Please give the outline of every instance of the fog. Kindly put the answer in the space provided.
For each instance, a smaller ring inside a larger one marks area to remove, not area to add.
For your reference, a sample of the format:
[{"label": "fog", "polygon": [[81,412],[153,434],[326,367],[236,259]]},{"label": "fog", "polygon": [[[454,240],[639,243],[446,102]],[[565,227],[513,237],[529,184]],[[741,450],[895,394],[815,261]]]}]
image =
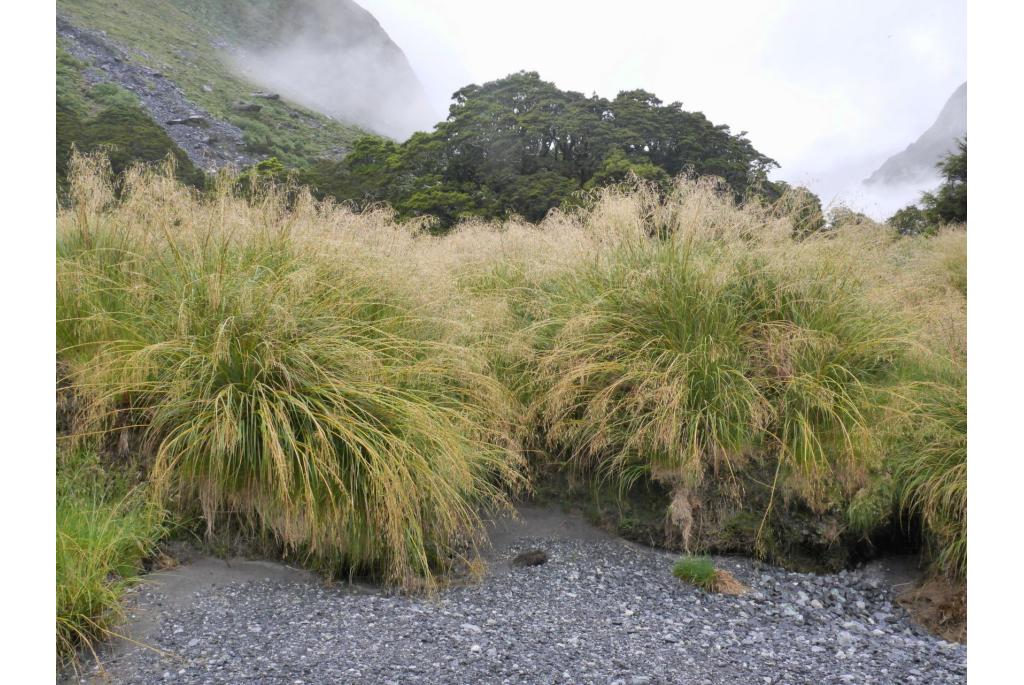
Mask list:
[{"label": "fog", "polygon": [[827,206],[842,203],[880,219],[937,185],[937,177],[880,187],[860,183],[893,154],[900,152],[930,126],[953,91],[966,79],[965,0],[871,0],[823,3],[816,0],[781,0],[771,3],[725,0],[714,3],[637,0],[627,4],[519,0],[514,7],[470,0],[360,0],[364,10],[350,0],[298,0],[286,4],[277,37],[235,52],[236,65],[253,81],[317,110],[400,140],[415,130],[429,130],[446,115],[452,93],[468,83],[483,83],[522,69],[535,70],[561,88],[613,97],[620,89],[641,88],[655,92],[663,101],[681,100],[685,109],[704,112],[712,121],[746,133],[756,148],[781,163],[771,177],[811,188]]},{"label": "fog", "polygon": [[728,124],[735,132],[746,131],[756,148],[781,163],[773,178],[807,185],[827,203],[844,202],[878,218],[918,197],[920,191],[934,188],[933,179],[881,189],[860,184],[883,162],[918,138],[933,122],[951,93],[966,79],[966,4],[964,0],[835,0],[779,0],[769,3],[735,0],[713,2],[637,0],[627,3],[520,0],[513,6],[467,0],[360,0],[405,52],[423,82],[434,110],[445,113],[450,95],[465,83],[490,81],[521,69],[535,70],[561,88],[613,97],[620,89],[645,88],[667,102],[680,100],[686,109],[702,111],[717,124]]},{"label": "fog", "polygon": [[810,188],[818,195],[824,208],[843,206],[862,212],[877,220],[885,220],[897,210],[919,200],[922,192],[933,190],[942,182],[937,173],[925,173],[898,183],[868,184],[862,182],[885,161],[876,154],[869,153],[862,155],[851,155],[818,172],[793,173],[787,174],[782,168],[771,175],[776,178],[782,178],[788,182]]},{"label": "fog", "polygon": [[368,130],[401,140],[416,130],[431,126],[441,116],[429,104],[423,87],[401,50],[391,41],[371,15],[349,0],[296,0],[281,13],[275,34],[253,45],[240,46],[230,54],[235,68],[253,83],[340,121],[356,124]]}]

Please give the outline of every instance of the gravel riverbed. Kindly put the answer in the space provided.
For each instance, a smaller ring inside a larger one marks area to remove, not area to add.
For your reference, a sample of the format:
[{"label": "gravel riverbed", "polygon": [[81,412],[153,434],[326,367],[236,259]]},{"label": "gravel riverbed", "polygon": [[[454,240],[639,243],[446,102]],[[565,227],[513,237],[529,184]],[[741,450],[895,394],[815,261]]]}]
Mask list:
[{"label": "gravel riverbed", "polygon": [[[108,650],[75,681],[131,683],[599,683],[604,685],[758,683],[966,683],[966,646],[941,641],[912,624],[906,612],[892,602],[893,590],[884,578],[870,569],[826,576],[791,573],[747,559],[721,558],[716,561],[752,589],[744,597],[709,595],[672,577],[673,555],[585,530],[577,520],[560,525],[549,512],[539,526],[521,521],[494,534],[487,575],[480,583],[446,590],[433,598],[398,597],[371,588],[324,584],[304,573],[283,571],[270,564],[249,569],[244,580],[225,575],[207,583],[191,583],[186,566],[179,572],[176,590],[162,587],[158,577],[137,589],[131,601],[135,637],[147,647],[123,643]],[[518,569],[508,562],[517,552],[542,547],[550,557],[544,565]],[[170,597],[184,583],[191,587],[186,595]]]}]

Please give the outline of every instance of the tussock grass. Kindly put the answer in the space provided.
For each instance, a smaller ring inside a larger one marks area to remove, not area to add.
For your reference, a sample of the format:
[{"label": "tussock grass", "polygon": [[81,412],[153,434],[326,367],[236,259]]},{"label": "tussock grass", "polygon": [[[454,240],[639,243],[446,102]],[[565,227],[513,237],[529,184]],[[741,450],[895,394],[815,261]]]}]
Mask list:
[{"label": "tussock grass", "polygon": [[72,206],[58,216],[58,340],[86,409],[81,420],[88,431],[115,434],[137,424],[157,492],[175,506],[198,506],[211,527],[230,517],[271,535],[290,550],[340,572],[369,572],[406,587],[428,586],[452,558],[471,553],[481,508],[502,506],[522,480],[519,444],[526,443],[540,462],[568,461],[582,477],[607,480],[626,488],[642,479],[660,480],[682,494],[711,480],[729,485],[740,499],[740,474],[768,473],[773,507],[801,502],[816,511],[848,509],[866,533],[895,515],[920,519],[944,569],[959,574],[965,516],[965,421],[966,278],[964,232],[949,228],[934,238],[902,238],[867,220],[794,240],[791,213],[752,202],[739,208],[714,180],[679,179],[667,198],[640,184],[595,191],[571,209],[552,211],[543,222],[464,223],[446,236],[429,235],[420,224],[398,224],[387,207],[357,214],[293,188],[262,188],[240,196],[227,176],[200,197],[159,173],[133,170],[114,187],[98,159],[79,157],[73,162]]},{"label": "tussock grass", "polygon": [[715,568],[713,560],[709,557],[684,556],[677,560],[673,567],[673,576],[709,591],[714,582]]},{"label": "tussock grass", "polygon": [[163,511],[154,505],[143,488],[132,488],[99,468],[94,455],[76,452],[62,456],[57,475],[56,547],[56,638],[58,659],[65,663],[74,661],[82,651],[91,652],[95,642],[110,635],[124,618],[119,601],[125,589],[138,578],[142,560],[154,552],[157,541],[165,532]]},{"label": "tussock grass", "polygon": [[683,581],[710,592],[733,595],[742,595],[749,589],[738,581],[730,572],[716,568],[712,559],[708,557],[683,556],[676,561],[673,567],[673,575]]},{"label": "tussock grass", "polygon": [[[73,362],[74,385],[87,400],[82,422],[93,432],[118,432],[133,424],[142,427],[155,491],[180,507],[199,506],[210,529],[229,518],[271,535],[288,550],[336,573],[371,573],[406,588],[427,584],[455,558],[471,555],[480,527],[480,509],[506,504],[506,489],[518,481],[516,453],[508,431],[510,412],[506,391],[487,374],[478,354],[453,340],[451,325],[341,251],[328,258],[302,233],[300,209],[291,211],[273,194],[247,203],[223,191],[202,202],[158,177],[137,175],[126,178],[123,202],[100,212],[74,211],[60,216],[58,255],[58,331],[61,354]],[[101,169],[77,175],[72,192],[85,197],[109,197]]]},{"label": "tussock grass", "polygon": [[811,501],[819,501],[834,479],[848,479],[872,457],[869,424],[884,398],[884,387],[896,356],[904,346],[899,329],[859,303],[834,276],[782,270],[755,258],[727,255],[676,235],[668,240],[625,248],[605,266],[573,274],[574,283],[556,293],[557,307],[568,312],[551,344],[540,356],[540,377],[552,379],[537,402],[550,441],[568,445],[577,460],[628,479],[640,473],[693,486],[710,473],[726,477],[756,451],[777,454],[788,478]]},{"label": "tussock grass", "polygon": [[956,580],[965,580],[967,572],[967,430],[966,369],[955,365],[933,372],[933,379],[916,383],[912,399],[916,403],[908,417],[890,437],[891,455],[887,464],[892,484],[890,489],[904,526],[912,516],[921,521],[926,544],[930,549],[936,570]]}]

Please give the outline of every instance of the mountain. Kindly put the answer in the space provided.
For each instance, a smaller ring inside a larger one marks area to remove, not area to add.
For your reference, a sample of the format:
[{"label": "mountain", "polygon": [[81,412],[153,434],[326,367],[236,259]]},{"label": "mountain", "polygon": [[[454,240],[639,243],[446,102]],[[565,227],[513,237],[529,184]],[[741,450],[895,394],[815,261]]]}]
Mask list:
[{"label": "mountain", "polygon": [[956,141],[966,136],[967,130],[966,124],[967,86],[966,81],[950,96],[933,125],[929,128],[913,143],[904,150],[886,160],[864,183],[871,185],[886,185],[907,184],[934,178],[937,173],[935,166],[945,155],[956,150]]},{"label": "mountain", "polygon": [[57,0],[58,108],[83,125],[110,109],[136,109],[149,116],[196,166],[208,170],[228,166],[240,167],[274,155],[288,166],[304,166],[316,159],[341,159],[358,137],[369,131],[403,138],[417,125],[434,121],[421,86],[400,48],[391,40],[372,15],[350,0],[149,0],[143,3],[112,0]]},{"label": "mountain", "polygon": [[294,0],[274,3],[248,21],[274,30],[257,40],[245,40],[234,54],[234,64],[247,78],[320,112],[394,138],[405,139],[415,131],[431,127],[439,118],[428,103],[425,91],[401,49],[394,43],[371,14],[350,0]]}]

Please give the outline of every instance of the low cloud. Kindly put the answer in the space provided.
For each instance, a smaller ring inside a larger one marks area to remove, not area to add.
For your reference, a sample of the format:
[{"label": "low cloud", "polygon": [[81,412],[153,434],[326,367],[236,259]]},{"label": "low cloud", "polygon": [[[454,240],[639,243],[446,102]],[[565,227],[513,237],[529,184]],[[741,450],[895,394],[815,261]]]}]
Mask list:
[{"label": "low cloud", "polygon": [[249,80],[263,88],[272,90],[293,101],[347,123],[353,123],[369,130],[402,140],[416,130],[429,129],[439,118],[428,103],[422,86],[403,53],[390,39],[371,14],[348,0],[303,0],[293,4],[288,14],[282,16],[277,37],[263,44],[239,46],[230,56],[235,68]]}]

